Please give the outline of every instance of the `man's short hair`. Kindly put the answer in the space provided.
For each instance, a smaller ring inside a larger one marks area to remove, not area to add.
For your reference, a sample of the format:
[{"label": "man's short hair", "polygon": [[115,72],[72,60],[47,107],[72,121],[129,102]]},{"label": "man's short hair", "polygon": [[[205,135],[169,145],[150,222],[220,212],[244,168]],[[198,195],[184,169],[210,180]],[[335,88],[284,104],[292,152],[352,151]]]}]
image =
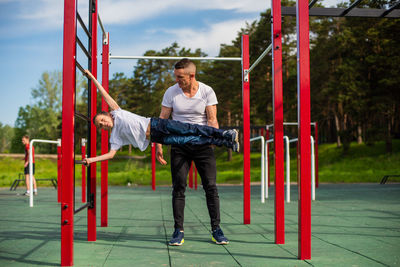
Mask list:
[{"label": "man's short hair", "polygon": [[186,69],[190,72],[196,73],[196,66],[192,61],[187,58],[184,58],[180,60],[174,65],[175,70],[176,69]]},{"label": "man's short hair", "polygon": [[31,138],[27,135],[23,135],[23,138],[29,140]]}]

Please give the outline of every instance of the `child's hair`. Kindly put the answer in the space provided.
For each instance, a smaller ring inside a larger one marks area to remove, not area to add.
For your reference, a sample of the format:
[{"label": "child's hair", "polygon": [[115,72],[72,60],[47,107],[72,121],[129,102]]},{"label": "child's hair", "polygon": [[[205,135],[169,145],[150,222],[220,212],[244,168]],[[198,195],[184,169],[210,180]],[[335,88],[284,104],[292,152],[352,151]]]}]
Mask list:
[{"label": "child's hair", "polygon": [[105,115],[111,117],[111,114],[108,112],[104,111],[100,111],[100,112],[96,114],[93,118],[93,124],[95,124],[95,119],[96,121],[97,116],[101,115]]}]

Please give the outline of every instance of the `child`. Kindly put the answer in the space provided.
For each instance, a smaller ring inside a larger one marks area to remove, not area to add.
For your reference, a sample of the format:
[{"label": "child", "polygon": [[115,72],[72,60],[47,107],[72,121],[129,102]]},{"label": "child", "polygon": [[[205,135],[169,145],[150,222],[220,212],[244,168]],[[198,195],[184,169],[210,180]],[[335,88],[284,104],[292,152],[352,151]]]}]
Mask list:
[{"label": "child", "polygon": [[[93,122],[97,128],[111,131],[110,138],[110,143],[111,147],[108,153],[92,158],[87,158],[83,160],[84,165],[88,165],[94,162],[111,159],[115,156],[116,152],[121,146],[131,144],[143,151],[146,149],[150,142],[159,143],[169,145],[182,145],[186,144],[197,145],[211,144],[219,146],[226,146],[236,152],[239,151],[238,130],[223,130],[208,126],[195,124],[183,123],[178,121],[156,118],[146,118],[121,109],[118,105],[89,71],[89,69],[84,72],[94,83],[111,109],[110,113],[103,111],[94,116]],[[162,164],[166,164],[165,160]]]},{"label": "child", "polygon": [[29,150],[32,149],[32,157],[33,163],[32,161],[33,168],[32,172],[33,186],[33,191],[34,195],[37,195],[37,188],[36,181],[34,176],[35,172],[35,164],[34,153],[34,149],[33,145],[30,149],[30,139],[28,135],[24,135],[22,138],[22,142],[25,147],[24,169],[24,170],[26,186],[27,190],[26,191],[23,195],[29,196],[31,191],[30,187],[29,162]]}]

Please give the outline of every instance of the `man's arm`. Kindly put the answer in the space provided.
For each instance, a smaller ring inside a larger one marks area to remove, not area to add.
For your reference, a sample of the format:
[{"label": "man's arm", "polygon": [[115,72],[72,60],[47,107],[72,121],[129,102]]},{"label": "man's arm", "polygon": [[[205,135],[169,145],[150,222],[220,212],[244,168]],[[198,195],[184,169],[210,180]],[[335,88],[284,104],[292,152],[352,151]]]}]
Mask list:
[{"label": "man's arm", "polygon": [[211,126],[215,128],[219,128],[219,126],[217,118],[217,110],[216,105],[212,105],[210,106],[206,106],[207,124],[209,126]]},{"label": "man's arm", "polygon": [[[162,144],[158,144],[157,142],[156,147],[156,158],[162,165],[166,165],[168,163],[164,160],[163,156],[163,153]],[[170,117],[172,110],[173,109],[168,107],[162,106],[161,111],[159,118],[166,119],[167,119]]]},{"label": "man's arm", "polygon": [[85,70],[86,75],[93,81],[95,85],[98,89],[105,100],[106,102],[109,106],[111,110],[116,110],[120,108],[113,98],[110,96],[102,86],[91,73],[89,70]]},{"label": "man's arm", "polygon": [[95,162],[108,160],[113,158],[115,155],[117,151],[115,150],[111,150],[107,153],[96,157],[88,158],[83,159],[83,164],[87,166]]}]

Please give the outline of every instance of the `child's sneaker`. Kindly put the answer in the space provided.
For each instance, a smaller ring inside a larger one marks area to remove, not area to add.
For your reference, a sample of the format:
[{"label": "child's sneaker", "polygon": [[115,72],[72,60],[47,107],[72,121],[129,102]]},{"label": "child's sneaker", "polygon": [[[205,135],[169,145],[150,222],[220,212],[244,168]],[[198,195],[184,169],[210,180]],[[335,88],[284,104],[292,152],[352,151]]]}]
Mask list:
[{"label": "child's sneaker", "polygon": [[239,152],[240,148],[240,145],[238,141],[237,140],[234,144],[233,142],[232,149],[234,152]]},{"label": "child's sneaker", "polygon": [[225,130],[223,133],[223,137],[227,139],[231,139],[229,141],[233,142],[237,142],[238,140],[238,131],[234,129],[229,129],[231,130]]},{"label": "child's sneaker", "polygon": [[184,232],[181,232],[180,229],[175,229],[175,230],[170,241],[169,240],[169,245],[174,246],[181,246],[184,242]]},{"label": "child's sneaker", "polygon": [[225,245],[229,243],[228,239],[225,237],[221,228],[216,228],[212,233],[212,241],[216,243],[216,244]]}]

